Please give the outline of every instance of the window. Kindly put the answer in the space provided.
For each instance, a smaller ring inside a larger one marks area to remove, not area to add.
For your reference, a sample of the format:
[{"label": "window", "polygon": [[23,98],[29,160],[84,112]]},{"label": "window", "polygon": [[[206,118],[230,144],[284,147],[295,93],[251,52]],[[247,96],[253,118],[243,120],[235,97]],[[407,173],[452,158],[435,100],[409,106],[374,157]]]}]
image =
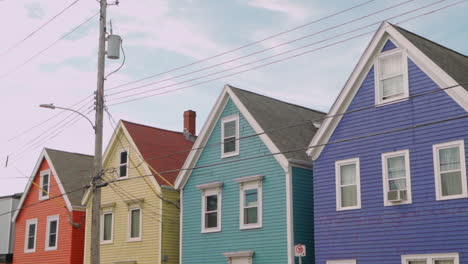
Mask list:
[{"label": "window", "polygon": [[224,118],[222,121],[222,148],[221,150],[222,154],[222,158],[228,157],[235,156],[239,154],[239,115],[234,115]]},{"label": "window", "polygon": [[441,254],[431,254],[409,255],[403,255],[402,258],[402,264],[459,264],[459,254],[457,253],[443,253]]},{"label": "window", "polygon": [[389,50],[391,51],[382,52],[378,58],[374,68],[375,70],[376,104],[381,104],[398,100],[409,96],[408,86],[408,76],[407,55],[405,50],[399,49]]},{"label": "window", "polygon": [[50,175],[50,171],[49,170],[41,172],[40,177],[40,182],[39,199],[41,200],[48,199],[49,197]]},{"label": "window", "polygon": [[141,208],[131,208],[129,211],[129,241],[140,241],[141,239],[141,233],[142,219]]},{"label": "window", "polygon": [[403,150],[405,151],[400,151],[382,154],[382,172],[383,176],[384,198],[384,205],[388,206],[389,205],[406,204],[411,203],[411,186],[410,173],[409,154],[409,150]]},{"label": "window", "polygon": [[120,152],[119,174],[119,177],[123,178],[124,177],[128,177],[128,151],[126,150],[124,150]]},{"label": "window", "polygon": [[113,212],[111,211],[106,211],[102,214],[101,225],[101,243],[105,244],[106,243],[112,243],[113,241]]},{"label": "window", "polygon": [[60,216],[56,215],[54,216],[48,216],[47,219],[46,236],[46,240],[45,244],[46,246],[46,250],[57,250],[58,238],[59,221],[59,217]]},{"label": "window", "polygon": [[436,199],[439,200],[451,199],[467,197],[467,189],[466,172],[465,157],[464,140],[434,145],[433,148],[434,164],[436,188]]},{"label": "window", "polygon": [[222,190],[223,182],[218,181],[211,183],[199,185],[197,186],[202,192],[202,204],[201,227],[202,233],[218,232],[221,231],[221,219],[222,197]]},{"label": "window", "polygon": [[35,252],[36,248],[37,227],[37,223],[38,223],[37,219],[31,219],[26,221],[25,241],[25,247],[24,252],[26,253]]},{"label": "window", "polygon": [[336,175],[336,197],[337,209],[338,211],[343,210],[357,209],[361,208],[360,185],[360,177],[359,158],[337,161],[335,165]]},{"label": "window", "polygon": [[255,176],[252,176],[241,178],[234,180],[240,184],[240,229],[258,228],[262,227],[262,185],[263,175],[259,175]]},{"label": "window", "polygon": [[356,260],[334,260],[332,261],[327,261],[326,264],[356,264]]}]

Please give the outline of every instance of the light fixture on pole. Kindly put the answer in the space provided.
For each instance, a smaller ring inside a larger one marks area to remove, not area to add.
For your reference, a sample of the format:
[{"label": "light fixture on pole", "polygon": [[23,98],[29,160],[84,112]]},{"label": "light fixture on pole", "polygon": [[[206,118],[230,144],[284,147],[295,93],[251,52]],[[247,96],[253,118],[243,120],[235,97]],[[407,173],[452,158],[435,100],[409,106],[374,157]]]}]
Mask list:
[{"label": "light fixture on pole", "polygon": [[51,103],[52,104],[40,104],[39,107],[44,108],[53,109],[51,110],[59,109],[69,111],[71,111],[83,117],[90,123],[93,128],[94,131],[95,129],[95,127],[92,121],[85,115],[80,112],[73,109],[63,107],[55,106],[55,105]]}]

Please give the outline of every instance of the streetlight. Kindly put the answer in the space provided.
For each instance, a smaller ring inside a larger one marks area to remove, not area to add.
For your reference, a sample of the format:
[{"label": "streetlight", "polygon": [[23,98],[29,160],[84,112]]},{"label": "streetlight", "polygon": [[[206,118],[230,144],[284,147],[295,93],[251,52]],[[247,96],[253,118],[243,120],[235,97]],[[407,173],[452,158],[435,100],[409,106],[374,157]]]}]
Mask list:
[{"label": "streetlight", "polygon": [[55,105],[51,103],[52,104],[40,104],[39,107],[44,108],[53,109],[51,110],[60,109],[70,111],[71,111],[83,117],[90,123],[94,130],[96,130],[94,125],[92,121],[85,115],[80,112],[73,109],[63,107],[55,106]]}]

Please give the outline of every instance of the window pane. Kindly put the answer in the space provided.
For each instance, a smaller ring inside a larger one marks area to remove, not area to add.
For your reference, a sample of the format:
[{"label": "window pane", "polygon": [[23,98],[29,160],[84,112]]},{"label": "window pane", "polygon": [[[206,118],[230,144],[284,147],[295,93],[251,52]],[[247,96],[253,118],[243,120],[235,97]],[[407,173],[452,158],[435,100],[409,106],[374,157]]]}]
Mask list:
[{"label": "window pane", "polygon": [[344,165],[340,166],[341,184],[342,185],[346,185],[355,184],[356,172],[356,164],[347,164],[349,165]]},{"label": "window pane", "polygon": [[57,230],[57,221],[55,220],[53,221],[51,221],[50,224],[49,232],[52,234],[52,233],[55,234]]},{"label": "window pane", "polygon": [[452,170],[459,170],[460,168],[460,152],[459,147],[451,147],[453,148],[440,149],[439,151],[440,163],[440,168],[441,172]]},{"label": "window pane", "polygon": [[224,141],[224,153],[234,152],[236,149],[236,139],[235,137],[231,137],[229,138],[225,138]]},{"label": "window pane", "polygon": [[127,162],[128,157],[128,153],[125,151],[123,152],[121,152],[120,155],[120,164],[126,164]]},{"label": "window pane", "polygon": [[257,189],[249,189],[251,190],[247,190],[243,193],[245,194],[244,202],[244,206],[248,207],[253,206],[257,206],[258,196],[258,194]]},{"label": "window pane", "polygon": [[454,261],[452,260],[436,260],[435,259],[434,264],[454,264]]},{"label": "window pane", "polygon": [[405,158],[405,156],[400,156],[398,157],[392,157],[387,159],[388,178],[390,179],[401,178],[406,177]]},{"label": "window pane", "polygon": [[28,237],[28,247],[26,248],[30,249],[34,249],[34,236],[30,237]]},{"label": "window pane", "polygon": [[341,206],[343,207],[356,206],[357,204],[357,186],[353,185],[355,186],[351,186],[341,187]]},{"label": "window pane", "polygon": [[250,208],[245,208],[244,211],[244,224],[250,224],[257,223],[258,215],[258,207],[254,207]]},{"label": "window pane", "polygon": [[33,236],[34,238],[36,225],[35,224],[31,224],[30,226],[29,224],[29,229],[28,234],[29,236]]},{"label": "window pane", "polygon": [[205,216],[205,227],[208,228],[212,228],[217,227],[217,212],[212,212],[214,213],[206,213]]},{"label": "window pane", "polygon": [[224,123],[224,137],[235,137],[236,133],[236,121],[229,121],[231,122]]},{"label": "window pane", "polygon": [[389,190],[406,190],[406,179],[399,179],[397,180],[389,180]]},{"label": "window pane", "polygon": [[206,196],[206,211],[216,211],[217,209],[218,198],[217,195]]},{"label": "window pane", "polygon": [[398,76],[382,80],[382,97],[383,99],[388,98],[392,96],[403,94],[403,74]]},{"label": "window pane", "polygon": [[136,209],[138,210],[132,210],[131,213],[131,238],[141,237],[140,236],[140,213],[141,213],[140,209]]},{"label": "window pane", "polygon": [[47,196],[49,191],[49,175],[47,174],[45,175],[43,175],[42,180],[42,187],[41,185],[42,191],[42,196]]},{"label": "window pane", "polygon": [[112,214],[106,214],[104,215],[103,240],[108,241],[106,240],[111,240],[112,230]]},{"label": "window pane", "polygon": [[34,249],[35,245],[35,233],[36,225],[34,224],[30,224],[28,228],[28,236],[27,249]]},{"label": "window pane", "polygon": [[126,177],[127,175],[127,165],[121,165],[120,168],[120,177]]},{"label": "window pane", "polygon": [[380,72],[381,76],[386,76],[394,74],[397,74],[402,72],[402,55],[400,54],[395,54],[397,55],[388,56],[380,59]]},{"label": "window pane", "polygon": [[50,234],[49,237],[49,242],[48,247],[55,247],[56,245],[56,234]]},{"label": "window pane", "polygon": [[461,173],[460,171],[458,172],[446,173],[442,173],[441,175],[442,191],[442,195],[444,196],[462,194],[462,188]]},{"label": "window pane", "polygon": [[426,264],[427,263],[426,260],[412,260],[414,261],[410,261],[407,263],[412,264]]}]

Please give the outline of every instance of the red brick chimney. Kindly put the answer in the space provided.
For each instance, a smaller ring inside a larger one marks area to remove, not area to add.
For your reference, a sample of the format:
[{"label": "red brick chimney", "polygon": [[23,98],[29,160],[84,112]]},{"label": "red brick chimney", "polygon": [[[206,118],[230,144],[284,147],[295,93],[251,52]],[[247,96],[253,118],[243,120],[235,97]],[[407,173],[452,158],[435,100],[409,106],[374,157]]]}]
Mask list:
[{"label": "red brick chimney", "polygon": [[196,112],[191,110],[188,110],[184,112],[184,130],[194,136],[195,136],[196,132]]}]

